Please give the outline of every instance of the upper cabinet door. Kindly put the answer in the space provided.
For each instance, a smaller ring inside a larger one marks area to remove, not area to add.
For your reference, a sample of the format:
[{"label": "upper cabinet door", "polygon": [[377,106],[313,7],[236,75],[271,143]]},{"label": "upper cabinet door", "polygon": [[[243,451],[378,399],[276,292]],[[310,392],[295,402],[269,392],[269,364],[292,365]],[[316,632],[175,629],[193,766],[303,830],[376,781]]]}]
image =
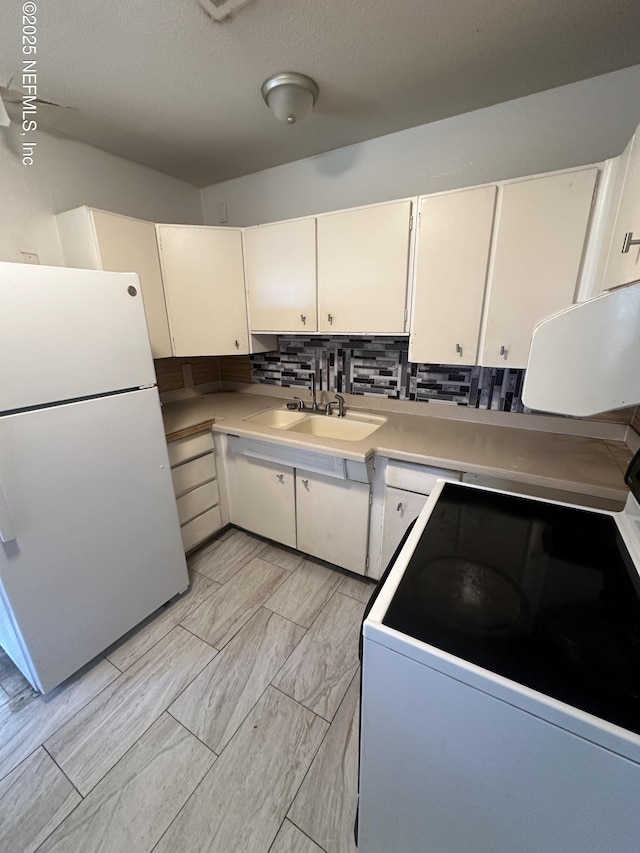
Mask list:
[{"label": "upper cabinet door", "polygon": [[409,359],[413,362],[469,365],[476,362],[497,188],[490,186],[420,199],[419,222],[416,240],[416,260]]},{"label": "upper cabinet door", "polygon": [[406,329],[406,306],[412,202],[400,201],[318,217],[317,223],[319,331],[335,333],[403,333]]},{"label": "upper cabinet door", "polygon": [[57,225],[66,266],[115,272],[135,272],[139,275],[152,354],[154,358],[171,357],[172,351],[155,228],[152,223],[85,207],[81,207],[57,215]]},{"label": "upper cabinet door", "polygon": [[143,221],[131,219],[96,210],[92,212],[94,226],[103,270],[118,272],[137,272],[140,280],[153,358],[168,357],[172,355],[172,351],[159,255],[154,224]]},{"label": "upper cabinet door", "polygon": [[316,282],[316,226],[315,217],[245,229],[243,236],[250,326],[252,331],[285,332],[317,331]]},{"label": "upper cabinet door", "polygon": [[173,225],[156,225],[158,240],[174,352],[176,356],[237,354],[250,352],[248,335],[241,233],[240,229]]},{"label": "upper cabinet door", "polygon": [[612,233],[602,289],[609,289],[635,281],[640,279],[640,242],[634,244],[630,241],[640,241],[640,131],[636,131],[635,135],[621,156],[624,173],[618,207]]},{"label": "upper cabinet door", "polygon": [[573,301],[584,248],[598,171],[594,169],[584,169],[504,185],[497,221],[497,230],[487,292],[484,333],[481,348],[480,365],[487,366],[525,368],[534,327],[550,316],[570,306]]}]

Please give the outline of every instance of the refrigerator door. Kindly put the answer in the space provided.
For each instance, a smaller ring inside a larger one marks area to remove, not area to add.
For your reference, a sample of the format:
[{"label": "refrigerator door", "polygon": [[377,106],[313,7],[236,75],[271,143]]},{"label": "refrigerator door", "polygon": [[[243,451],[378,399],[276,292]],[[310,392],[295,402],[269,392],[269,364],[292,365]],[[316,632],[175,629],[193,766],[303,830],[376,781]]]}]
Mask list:
[{"label": "refrigerator door", "polygon": [[111,273],[0,262],[0,413],[13,410],[107,393],[118,390],[156,384],[138,276],[133,273]]},{"label": "refrigerator door", "polygon": [[[34,686],[44,692],[52,689],[173,596],[187,588],[188,582],[157,391],[153,388],[0,417],[0,483],[4,497],[5,517],[13,520],[0,547],[0,636],[6,650]],[[29,662],[26,672],[21,656]]]}]

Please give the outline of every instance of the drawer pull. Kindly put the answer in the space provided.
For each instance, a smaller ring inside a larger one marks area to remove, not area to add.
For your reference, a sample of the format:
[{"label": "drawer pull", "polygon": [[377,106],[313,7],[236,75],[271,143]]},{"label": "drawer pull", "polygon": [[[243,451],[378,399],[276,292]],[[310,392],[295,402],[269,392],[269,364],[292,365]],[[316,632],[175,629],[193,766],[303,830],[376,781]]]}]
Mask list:
[{"label": "drawer pull", "polygon": [[276,476],[278,480],[282,483],[284,483],[284,475],[282,474],[277,474]]}]

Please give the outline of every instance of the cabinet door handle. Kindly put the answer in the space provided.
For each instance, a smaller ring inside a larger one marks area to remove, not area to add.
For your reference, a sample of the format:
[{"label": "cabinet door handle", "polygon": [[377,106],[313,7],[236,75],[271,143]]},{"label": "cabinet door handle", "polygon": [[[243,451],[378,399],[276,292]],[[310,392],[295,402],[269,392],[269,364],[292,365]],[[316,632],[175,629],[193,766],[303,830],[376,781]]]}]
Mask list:
[{"label": "cabinet door handle", "polygon": [[284,475],[280,473],[276,475],[277,479],[282,483],[284,483]]},{"label": "cabinet door handle", "polygon": [[503,344],[500,349],[500,355],[502,355],[505,359],[505,361],[508,357],[508,350]]},{"label": "cabinet door handle", "polygon": [[628,253],[631,247],[635,245],[640,245],[640,239],[633,239],[633,232],[627,232],[624,237],[622,251],[622,253]]},{"label": "cabinet door handle", "polygon": [[462,346],[458,343],[456,343],[456,352],[461,356],[462,356],[463,350]]},{"label": "cabinet door handle", "polygon": [[300,317],[303,324],[306,324],[306,315],[302,314],[301,313]]},{"label": "cabinet door handle", "polygon": [[333,322],[333,315],[329,313],[327,316],[328,322],[330,324],[334,323]]},{"label": "cabinet door handle", "polygon": [[302,479],[301,481],[303,485],[306,489],[308,489],[309,481],[308,479]]},{"label": "cabinet door handle", "polygon": [[236,350],[237,349],[239,349],[239,342],[236,338],[235,343]]},{"label": "cabinet door handle", "polygon": [[401,512],[402,510],[402,502],[399,502],[396,509],[397,512]]},{"label": "cabinet door handle", "polygon": [[0,541],[7,543],[15,539],[16,537],[12,515],[1,483],[0,484]]}]

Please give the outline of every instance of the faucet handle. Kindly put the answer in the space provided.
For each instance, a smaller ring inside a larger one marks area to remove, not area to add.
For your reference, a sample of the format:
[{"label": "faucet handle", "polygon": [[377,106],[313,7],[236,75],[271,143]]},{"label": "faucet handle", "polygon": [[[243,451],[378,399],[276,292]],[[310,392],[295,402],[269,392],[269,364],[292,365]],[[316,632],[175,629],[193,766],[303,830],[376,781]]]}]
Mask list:
[{"label": "faucet handle", "polygon": [[297,409],[301,411],[305,410],[305,404],[302,398],[298,397],[299,396],[294,396],[293,399],[298,402],[297,403]]},{"label": "faucet handle", "polygon": [[344,397],[336,392],[335,398],[336,396],[336,402],[338,406],[338,417],[344,417],[345,413],[345,404]]},{"label": "faucet handle", "polygon": [[325,409],[325,414],[327,415],[331,415],[332,411],[332,407],[339,406],[339,402],[337,401],[331,401],[326,403],[324,407]]}]

